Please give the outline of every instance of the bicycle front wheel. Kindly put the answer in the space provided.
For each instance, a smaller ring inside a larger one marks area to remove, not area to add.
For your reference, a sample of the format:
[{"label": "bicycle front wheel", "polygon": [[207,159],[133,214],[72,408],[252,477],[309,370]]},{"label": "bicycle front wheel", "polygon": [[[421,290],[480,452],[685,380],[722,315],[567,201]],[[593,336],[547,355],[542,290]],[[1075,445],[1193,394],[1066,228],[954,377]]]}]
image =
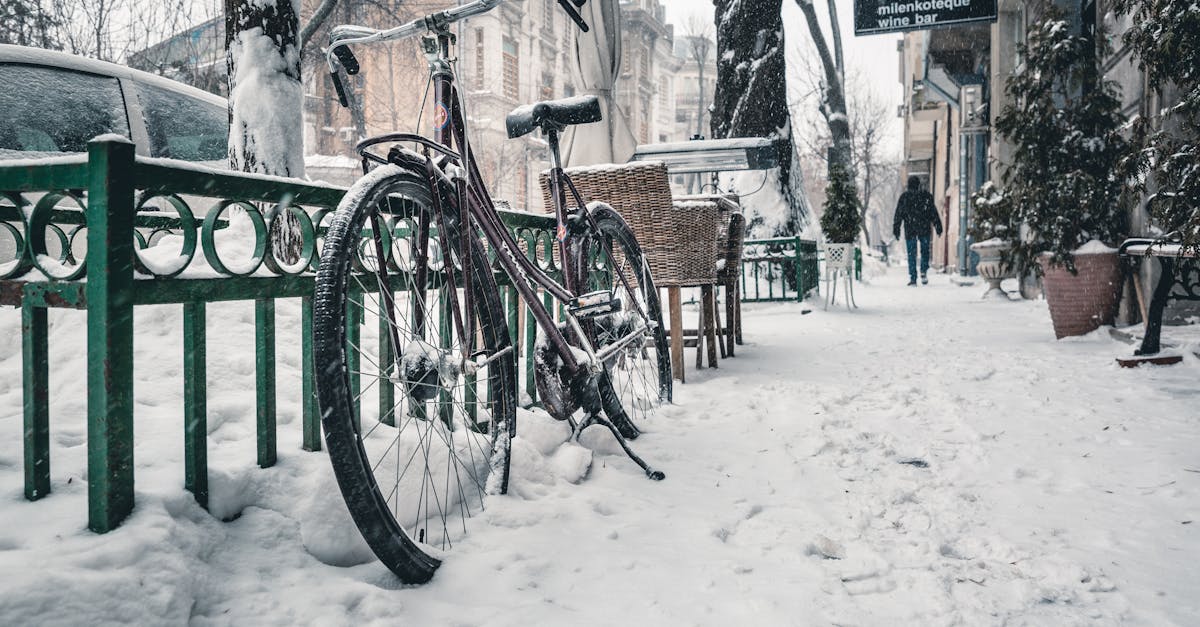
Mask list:
[{"label": "bicycle front wheel", "polygon": [[621,341],[623,347],[606,360],[599,390],[605,413],[627,439],[636,438],[640,432],[639,427],[656,408],[672,400],[672,378],[668,339],[662,321],[661,302],[650,271],[633,231],[619,213],[606,204],[597,203],[589,210],[600,232],[593,235],[593,241],[609,251],[610,266],[607,280],[622,305],[621,313],[596,320],[594,330],[597,351]]},{"label": "bicycle front wheel", "polygon": [[472,231],[462,239],[463,225],[451,191],[442,186],[436,206],[426,175],[390,165],[379,167],[351,187],[326,232],[314,301],[314,329],[316,377],[326,443],[338,483],[354,521],[378,558],[407,584],[430,580],[445,554],[467,533],[472,517],[484,508],[485,495],[507,491],[509,441],[515,434],[515,364],[498,292],[481,243]]}]

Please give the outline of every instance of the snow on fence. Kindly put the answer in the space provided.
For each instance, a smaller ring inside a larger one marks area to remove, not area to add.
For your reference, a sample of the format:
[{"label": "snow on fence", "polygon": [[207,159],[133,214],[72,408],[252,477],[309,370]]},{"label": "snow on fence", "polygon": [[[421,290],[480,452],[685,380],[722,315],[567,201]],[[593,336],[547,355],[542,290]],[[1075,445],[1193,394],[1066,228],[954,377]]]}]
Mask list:
[{"label": "snow on fence", "polygon": [[[206,303],[224,301],[255,301],[257,464],[266,468],[276,462],[275,299],[301,298],[301,354],[304,365],[312,363],[312,295],[324,224],[346,190],[289,179],[215,170],[185,163],[135,157],[133,145],[118,138],[97,138],[85,157],[0,163],[0,305],[20,307],[22,315],[25,497],[34,501],[50,494],[48,307],[87,310],[87,431],[89,528],[102,534],[118,526],[133,508],[134,306],[181,303],[183,311],[185,486],[202,506],[207,506]],[[503,220],[524,247],[553,276],[557,274],[553,253],[554,218],[502,211]],[[524,348],[521,364],[527,400],[535,400],[532,359],[536,328],[506,277],[499,277],[515,347]],[[312,368],[302,368],[302,447],[309,451],[321,450],[321,435]],[[412,228],[402,211],[388,221],[389,254],[399,257],[412,250],[407,238]],[[268,216],[277,211],[290,213],[298,226],[300,241],[283,242]],[[292,252],[290,261],[275,256],[280,244]],[[211,207],[202,217],[191,209],[197,206]],[[380,404],[389,403],[384,386],[380,386]],[[350,328],[351,341],[359,336],[360,324]],[[360,360],[357,342],[350,361]]]},{"label": "snow on fence", "polygon": [[809,291],[818,288],[818,256],[816,242],[795,237],[746,240],[744,245],[740,281],[742,302],[753,302],[795,300],[803,300]]}]

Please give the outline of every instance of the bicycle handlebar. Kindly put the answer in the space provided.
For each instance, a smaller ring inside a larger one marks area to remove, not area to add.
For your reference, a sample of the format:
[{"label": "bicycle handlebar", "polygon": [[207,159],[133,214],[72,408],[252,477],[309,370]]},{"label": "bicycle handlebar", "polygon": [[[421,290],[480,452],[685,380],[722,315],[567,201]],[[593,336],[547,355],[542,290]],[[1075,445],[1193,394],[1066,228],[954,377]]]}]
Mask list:
[{"label": "bicycle handlebar", "polygon": [[[330,33],[330,47],[325,54],[341,105],[348,106],[348,99],[337,72],[337,66],[342,66],[349,75],[358,74],[359,64],[348,46],[352,44],[366,44],[403,39],[425,31],[440,31],[450,24],[491,10],[507,0],[476,0],[470,3],[431,14],[390,29],[381,30],[355,25],[342,25],[334,27]],[[575,7],[583,7],[587,0],[558,0],[558,2],[583,32],[589,32],[589,27]]]}]

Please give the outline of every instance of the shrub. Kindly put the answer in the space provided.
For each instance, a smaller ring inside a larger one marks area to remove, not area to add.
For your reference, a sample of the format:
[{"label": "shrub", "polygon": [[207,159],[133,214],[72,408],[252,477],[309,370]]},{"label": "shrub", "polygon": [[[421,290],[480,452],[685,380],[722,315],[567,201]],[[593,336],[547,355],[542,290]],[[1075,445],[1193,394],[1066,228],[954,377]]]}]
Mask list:
[{"label": "shrub", "polygon": [[853,182],[844,167],[835,163],[831,168],[829,182],[826,189],[826,199],[823,206],[824,210],[820,221],[822,230],[827,241],[831,243],[853,243],[857,240],[861,225],[860,202]]}]

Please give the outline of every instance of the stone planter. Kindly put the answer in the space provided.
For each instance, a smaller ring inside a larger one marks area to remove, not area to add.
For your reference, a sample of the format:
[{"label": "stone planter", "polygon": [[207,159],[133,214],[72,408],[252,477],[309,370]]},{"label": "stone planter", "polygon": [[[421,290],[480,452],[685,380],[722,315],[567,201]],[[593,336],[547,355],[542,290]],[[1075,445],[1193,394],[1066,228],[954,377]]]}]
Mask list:
[{"label": "stone planter", "polygon": [[1012,247],[1007,240],[992,239],[972,244],[971,249],[979,255],[977,271],[981,277],[988,281],[989,288],[981,298],[986,299],[1010,300],[1007,294],[1001,287],[1001,282],[1005,279],[1014,277],[1011,265],[1002,261],[1002,254]]},{"label": "stone planter", "polygon": [[1073,275],[1064,267],[1050,267],[1048,254],[1039,255],[1038,261],[1044,276],[1044,289],[1055,332],[1057,338],[1086,334],[1104,325],[1111,325],[1114,321],[1121,285],[1122,277],[1117,252],[1076,253],[1074,258],[1077,274]]}]

